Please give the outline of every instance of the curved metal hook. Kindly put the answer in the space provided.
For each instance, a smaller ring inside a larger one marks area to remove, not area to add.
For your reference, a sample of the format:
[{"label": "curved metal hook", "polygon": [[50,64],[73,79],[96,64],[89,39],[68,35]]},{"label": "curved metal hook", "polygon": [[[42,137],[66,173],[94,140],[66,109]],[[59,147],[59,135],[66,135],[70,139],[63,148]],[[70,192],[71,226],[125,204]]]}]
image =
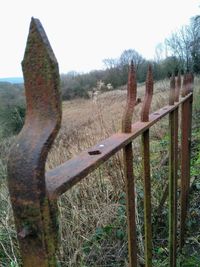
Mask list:
[{"label": "curved metal hook", "polygon": [[146,81],[146,87],[145,96],[142,108],[141,115],[141,121],[144,122],[148,122],[149,120],[149,113],[152,100],[153,94],[153,79],[152,66],[150,65],[149,64],[148,69]]},{"label": "curved metal hook", "polygon": [[131,128],[133,113],[136,102],[137,89],[136,74],[135,69],[133,63],[133,61],[131,61],[131,63],[128,76],[128,84],[127,91],[128,89],[127,97],[127,101],[125,110],[122,121],[122,132],[126,133],[130,133],[131,132]]},{"label": "curved metal hook", "polygon": [[39,20],[32,18],[24,57],[22,65],[24,76],[27,107],[26,117],[24,126],[15,143],[11,149],[8,164],[8,182],[11,199],[20,246],[24,262],[24,266],[46,266],[47,258],[51,258],[55,251],[52,245],[53,241],[51,214],[45,183],[45,166],[47,155],[56,136],[60,127],[61,121],[61,109],[60,82],[58,64],[44,30]]}]

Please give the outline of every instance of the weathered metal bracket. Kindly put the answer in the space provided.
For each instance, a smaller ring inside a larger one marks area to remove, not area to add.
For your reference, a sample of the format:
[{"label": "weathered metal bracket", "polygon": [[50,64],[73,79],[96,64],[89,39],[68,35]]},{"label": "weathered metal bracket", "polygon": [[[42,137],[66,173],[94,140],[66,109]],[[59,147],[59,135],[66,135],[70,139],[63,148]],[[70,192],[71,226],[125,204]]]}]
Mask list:
[{"label": "weathered metal bracket", "polygon": [[56,203],[50,203],[47,195],[45,179],[45,166],[47,155],[60,127],[61,121],[61,109],[60,86],[58,64],[44,30],[39,20],[32,18],[24,57],[22,65],[24,75],[27,106],[27,110],[25,124],[15,143],[11,148],[8,165],[8,184],[12,204],[19,243],[23,261],[23,266],[37,267],[55,266],[56,236],[57,231],[55,222],[56,220],[52,216],[56,210]]}]

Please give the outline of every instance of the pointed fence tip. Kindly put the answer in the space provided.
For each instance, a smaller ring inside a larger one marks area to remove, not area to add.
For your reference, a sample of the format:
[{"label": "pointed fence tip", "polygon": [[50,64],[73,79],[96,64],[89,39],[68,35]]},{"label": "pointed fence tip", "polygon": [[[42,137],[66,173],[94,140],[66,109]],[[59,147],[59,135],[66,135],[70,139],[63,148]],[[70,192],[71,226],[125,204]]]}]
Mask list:
[{"label": "pointed fence tip", "polygon": [[[136,79],[136,71],[132,60],[131,63],[129,67],[128,76],[128,93],[131,89],[132,92],[132,90],[136,90],[136,82],[137,84]],[[129,97],[129,92],[128,95]]]},{"label": "pointed fence tip", "polygon": [[152,100],[153,94],[153,78],[152,65],[150,64],[149,63],[148,67],[146,79],[146,86],[145,95],[141,112],[141,120],[142,122],[146,122],[149,121],[149,114]]},{"label": "pointed fence tip", "polygon": [[131,59],[130,65],[134,67],[133,59],[132,61]]},{"label": "pointed fence tip", "polygon": [[175,80],[175,102],[179,102],[180,91],[181,87],[181,75],[179,71],[177,77]]},{"label": "pointed fence tip", "polygon": [[39,20],[32,17],[31,20],[24,56],[22,63],[22,67],[24,79],[26,96],[27,104],[27,114],[33,114],[40,109],[40,116],[47,116],[51,108],[53,116],[52,117],[56,118],[61,117],[60,104],[60,78],[58,64],[53,51],[49,42],[47,36],[43,27]]},{"label": "pointed fence tip", "polygon": [[122,122],[122,132],[128,133],[131,132],[131,126],[134,108],[136,103],[137,91],[137,90],[136,71],[134,65],[132,60],[131,63],[129,67],[128,76],[127,95],[127,101],[126,106],[123,117]]},{"label": "pointed fence tip", "polygon": [[185,97],[187,94],[187,87],[188,77],[187,73],[184,73],[183,78],[182,93],[182,97]]},{"label": "pointed fence tip", "polygon": [[135,75],[135,71],[136,73],[135,68],[133,61],[132,59],[131,62],[129,66],[129,74],[134,75]]},{"label": "pointed fence tip", "polygon": [[153,69],[151,64],[148,65],[146,80],[146,90],[150,93],[153,89],[153,83],[152,85],[153,81]]},{"label": "pointed fence tip", "polygon": [[150,62],[148,65],[148,72],[151,73],[152,73],[153,70],[152,65]]},{"label": "pointed fence tip", "polygon": [[174,105],[175,99],[175,77],[174,72],[171,76],[170,81],[170,88],[169,101],[169,105]]},{"label": "pointed fence tip", "polygon": [[30,29],[34,26],[38,31],[39,32],[41,31],[41,27],[44,32],[44,30],[41,23],[39,19],[32,17],[31,16]]},{"label": "pointed fence tip", "polygon": [[[26,62],[26,58],[32,53],[32,56],[36,57],[38,50],[37,48],[39,44],[43,47],[47,54],[50,60],[51,59],[52,60],[54,64],[58,65],[58,63],[54,53],[47,36],[45,31],[39,19],[32,17],[31,18],[31,19],[29,31],[26,48],[22,64],[22,66],[25,60]],[[32,51],[35,50],[34,52]]]},{"label": "pointed fence tip", "polygon": [[170,90],[175,90],[175,74],[172,74],[170,80]]}]

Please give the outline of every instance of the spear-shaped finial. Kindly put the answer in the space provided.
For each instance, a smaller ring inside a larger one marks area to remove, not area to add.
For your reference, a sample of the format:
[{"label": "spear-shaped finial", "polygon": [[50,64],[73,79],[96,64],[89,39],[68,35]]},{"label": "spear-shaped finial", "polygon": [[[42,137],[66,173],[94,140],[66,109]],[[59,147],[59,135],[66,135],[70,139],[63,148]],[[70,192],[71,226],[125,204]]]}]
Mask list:
[{"label": "spear-shaped finial", "polygon": [[58,64],[45,32],[39,20],[32,18],[24,58],[22,64],[25,84],[26,102],[27,103],[25,124],[23,128],[11,149],[8,164],[8,183],[18,236],[23,265],[32,267],[39,266],[56,265],[56,259],[55,255],[57,243],[56,242],[57,236],[56,229],[57,225],[52,217],[53,214],[52,209],[56,210],[56,203],[49,203],[46,187],[45,174],[45,165],[48,153],[57,134],[61,123],[61,108],[60,85],[60,80],[58,68]]},{"label": "spear-shaped finial", "polygon": [[179,72],[178,75],[176,79],[175,88],[175,102],[178,102],[179,100],[180,91],[181,87],[181,76]]},{"label": "spear-shaped finial", "polygon": [[175,78],[174,73],[171,77],[170,82],[170,90],[169,101],[169,105],[174,105],[175,97]]},{"label": "spear-shaped finial", "polygon": [[127,101],[123,118],[122,123],[122,132],[126,133],[130,133],[131,132],[131,128],[133,113],[136,102],[137,89],[136,74],[133,62],[132,60],[131,63],[129,70],[128,77],[128,82],[127,91],[128,89],[127,96]]},{"label": "spear-shaped finial", "polygon": [[152,66],[149,64],[147,73],[146,84],[145,98],[144,99],[141,114],[141,120],[142,122],[146,122],[149,121],[149,115],[151,103],[153,95],[153,79]]},{"label": "spear-shaped finial", "polygon": [[193,91],[194,76],[193,73],[189,73],[188,76],[188,93],[194,92]]},{"label": "spear-shaped finial", "polygon": [[187,94],[187,74],[185,73],[183,77],[182,92],[181,93],[182,97],[185,97]]},{"label": "spear-shaped finial", "polygon": [[61,117],[61,111],[60,80],[57,60],[52,49],[46,34],[44,30],[42,25],[38,19],[32,18],[25,52],[24,57],[22,64],[23,71],[25,84],[25,89],[27,105],[27,118],[35,118],[36,114],[40,119],[45,119],[46,116],[56,120],[60,123]]}]

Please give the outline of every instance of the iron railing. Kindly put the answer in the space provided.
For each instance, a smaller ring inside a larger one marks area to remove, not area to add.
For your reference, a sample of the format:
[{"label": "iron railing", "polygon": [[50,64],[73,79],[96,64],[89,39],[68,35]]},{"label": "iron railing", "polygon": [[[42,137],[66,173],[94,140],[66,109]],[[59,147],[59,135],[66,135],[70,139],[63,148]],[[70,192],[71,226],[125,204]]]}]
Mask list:
[{"label": "iron railing", "polygon": [[[52,170],[45,173],[45,165],[48,153],[59,130],[61,122],[61,103],[58,65],[44,30],[39,20],[32,18],[25,54],[22,64],[24,76],[27,106],[27,112],[24,126],[11,150],[8,165],[8,183],[21,255],[24,267],[39,267],[56,266],[56,252],[58,245],[57,199],[64,193],[120,150],[123,149],[124,166],[126,181],[126,188],[129,258],[129,266],[137,267],[137,252],[135,210],[135,189],[132,142],[138,136],[142,136],[142,150],[144,193],[145,259],[145,266],[152,267],[152,227],[151,218],[152,214],[151,205],[151,176],[150,172],[149,129],[164,117],[169,116],[169,134],[170,138],[169,155],[169,266],[176,266],[177,246],[181,249],[184,244],[184,240],[190,181],[190,151],[193,78],[192,74],[185,74],[181,86],[181,76],[171,78],[169,105],[149,115],[150,106],[153,95],[153,78],[151,66],[148,70],[146,85],[146,90],[141,113],[141,121],[131,124],[133,114],[136,103],[136,94],[137,90],[136,75],[132,62],[129,70],[127,103],[122,122],[122,132],[113,135]],[[178,142],[179,120],[181,120],[180,164],[181,174],[181,191],[180,202],[181,206],[180,225],[180,238],[177,237],[177,201],[178,155]],[[181,98],[178,97],[182,91]]]}]

